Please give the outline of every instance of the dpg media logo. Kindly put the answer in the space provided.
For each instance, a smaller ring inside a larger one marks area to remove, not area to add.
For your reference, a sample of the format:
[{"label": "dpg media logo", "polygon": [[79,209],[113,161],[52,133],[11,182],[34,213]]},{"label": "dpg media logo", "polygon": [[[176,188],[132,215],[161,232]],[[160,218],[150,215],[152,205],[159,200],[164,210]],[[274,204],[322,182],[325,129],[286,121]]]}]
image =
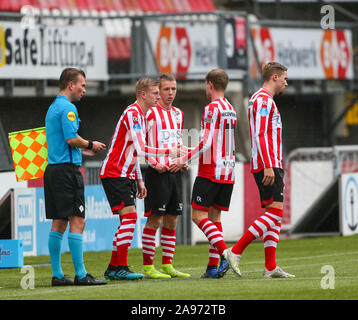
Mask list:
[{"label": "dpg media logo", "polygon": [[176,27],[174,28],[163,26],[160,31],[159,37],[157,42],[156,55],[156,59],[160,72],[165,73],[165,72],[174,73],[187,73],[190,65],[191,55],[191,47],[189,37],[187,31],[184,27]]}]

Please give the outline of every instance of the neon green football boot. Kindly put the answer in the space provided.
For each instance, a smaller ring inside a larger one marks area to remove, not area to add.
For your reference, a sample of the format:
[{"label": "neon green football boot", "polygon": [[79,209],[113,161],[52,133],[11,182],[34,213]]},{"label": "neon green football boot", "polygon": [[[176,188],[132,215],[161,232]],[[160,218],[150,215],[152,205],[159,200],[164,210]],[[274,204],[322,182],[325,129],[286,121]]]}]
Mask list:
[{"label": "neon green football boot", "polygon": [[171,278],[171,276],[167,274],[162,273],[159,271],[155,269],[154,265],[144,265],[143,268],[143,273],[144,273],[146,278],[153,279],[166,279]]},{"label": "neon green football boot", "polygon": [[175,269],[172,265],[173,264],[163,264],[160,271],[168,275],[173,278],[184,278],[191,277],[191,275],[186,273],[183,273]]}]

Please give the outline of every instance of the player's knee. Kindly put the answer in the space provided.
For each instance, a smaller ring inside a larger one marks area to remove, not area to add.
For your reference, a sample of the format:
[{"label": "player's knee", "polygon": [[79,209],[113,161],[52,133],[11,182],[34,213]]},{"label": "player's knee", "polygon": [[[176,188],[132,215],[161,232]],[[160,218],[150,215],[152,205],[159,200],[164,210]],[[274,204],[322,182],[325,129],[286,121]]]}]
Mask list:
[{"label": "player's knee", "polygon": [[196,224],[198,225],[202,219],[206,217],[206,214],[202,212],[197,210],[193,210],[192,215],[192,221]]},{"label": "player's knee", "polygon": [[178,216],[170,214],[168,214],[164,216],[164,219],[163,224],[166,228],[170,229],[174,229],[176,228]]},{"label": "player's knee", "polygon": [[160,226],[162,221],[162,217],[155,216],[151,215],[153,216],[149,216],[146,223],[146,227],[152,229],[158,229]]}]

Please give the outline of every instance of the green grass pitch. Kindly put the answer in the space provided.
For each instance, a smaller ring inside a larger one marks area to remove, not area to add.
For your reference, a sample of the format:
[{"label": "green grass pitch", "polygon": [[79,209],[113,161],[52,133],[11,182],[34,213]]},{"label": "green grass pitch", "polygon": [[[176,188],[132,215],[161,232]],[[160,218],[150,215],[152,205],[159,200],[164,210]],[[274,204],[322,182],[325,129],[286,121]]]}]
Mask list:
[{"label": "green grass pitch", "polygon": [[[277,255],[277,262],[284,270],[297,276],[292,279],[264,279],[262,275],[264,264],[263,242],[254,242],[245,251],[240,264],[243,277],[239,279],[230,269],[225,277],[220,279],[200,279],[201,274],[205,271],[208,257],[208,245],[204,244],[193,246],[177,246],[174,265],[179,270],[190,273],[192,277],[188,279],[176,279],[154,280],[147,279],[136,281],[109,281],[106,286],[82,287],[75,286],[54,288],[50,287],[51,273],[50,260],[48,256],[30,257],[25,257],[25,265],[33,265],[35,273],[34,288],[22,289],[21,282],[26,273],[21,273],[21,268],[11,269],[0,269],[0,300],[62,300],[90,299],[147,300],[300,300],[358,300],[358,235],[347,237],[330,237],[281,240],[278,246]],[[87,271],[97,277],[103,278],[103,273],[110,258],[110,251],[85,253],[85,262]],[[130,249],[128,259],[131,269],[140,273],[142,258],[140,249]],[[70,254],[66,253],[62,255],[62,264],[64,273],[74,278],[74,271]],[[161,260],[161,249],[157,248],[155,264],[159,269]]]}]

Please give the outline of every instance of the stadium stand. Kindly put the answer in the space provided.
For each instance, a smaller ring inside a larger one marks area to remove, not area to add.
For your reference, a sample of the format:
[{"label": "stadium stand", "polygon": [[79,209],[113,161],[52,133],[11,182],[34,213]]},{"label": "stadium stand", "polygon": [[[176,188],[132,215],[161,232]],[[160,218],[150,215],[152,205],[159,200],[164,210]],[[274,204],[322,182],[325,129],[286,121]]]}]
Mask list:
[{"label": "stadium stand", "polygon": [[[120,61],[125,62],[130,60],[130,31],[131,27],[130,20],[125,18],[113,19],[105,19],[108,17],[132,15],[155,14],[185,13],[194,12],[211,12],[216,10],[212,0],[0,0],[0,11],[27,13],[20,9],[28,5],[34,9],[34,13],[53,16],[55,20],[47,19],[43,21],[52,24],[54,23],[59,25],[68,23],[68,20],[55,18],[59,16],[68,16],[69,18],[82,17],[102,17],[107,36],[108,61]],[[89,23],[97,23],[97,21],[91,20],[83,21],[74,19],[73,23]]]}]

